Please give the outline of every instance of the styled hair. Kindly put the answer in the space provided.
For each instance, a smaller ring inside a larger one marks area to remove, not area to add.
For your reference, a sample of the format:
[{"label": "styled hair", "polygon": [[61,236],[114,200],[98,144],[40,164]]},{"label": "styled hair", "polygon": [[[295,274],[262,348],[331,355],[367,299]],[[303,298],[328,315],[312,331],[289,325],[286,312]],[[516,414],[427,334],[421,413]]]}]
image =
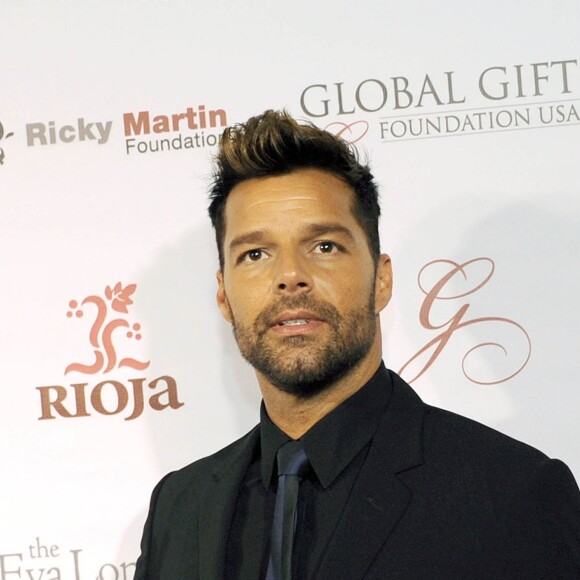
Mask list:
[{"label": "styled hair", "polygon": [[342,139],[309,123],[300,124],[285,111],[268,110],[260,115],[250,118],[247,122],[226,128],[221,137],[217,154],[214,159],[214,171],[210,194],[209,214],[215,231],[221,269],[224,265],[225,207],[229,193],[239,183],[249,179],[285,175],[301,169],[317,169],[326,171],[341,179],[352,188],[355,194],[353,213],[365,232],[373,260],[377,263],[380,253],[378,226],[380,211],[378,200],[378,189],[368,166],[360,163],[355,149]]}]

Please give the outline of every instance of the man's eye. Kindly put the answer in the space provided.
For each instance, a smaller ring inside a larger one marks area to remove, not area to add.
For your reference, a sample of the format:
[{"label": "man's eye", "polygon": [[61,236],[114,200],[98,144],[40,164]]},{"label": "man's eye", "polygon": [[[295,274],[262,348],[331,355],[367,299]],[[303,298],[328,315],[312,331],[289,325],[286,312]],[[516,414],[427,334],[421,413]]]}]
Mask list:
[{"label": "man's eye", "polygon": [[255,262],[261,260],[265,255],[263,250],[259,249],[253,249],[245,253],[242,257],[244,261],[248,261]]},{"label": "man's eye", "polygon": [[318,243],[316,248],[318,252],[323,253],[331,253],[337,250],[337,246],[338,245],[333,242],[328,241],[325,241]]}]

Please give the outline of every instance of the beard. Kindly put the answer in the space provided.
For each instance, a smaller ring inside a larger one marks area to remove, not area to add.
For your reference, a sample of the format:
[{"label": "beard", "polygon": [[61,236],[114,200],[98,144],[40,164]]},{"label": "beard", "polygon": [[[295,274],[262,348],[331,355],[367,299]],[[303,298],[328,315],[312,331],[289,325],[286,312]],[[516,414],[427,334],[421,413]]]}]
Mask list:
[{"label": "beard", "polygon": [[[253,368],[260,372],[278,389],[302,398],[309,398],[327,389],[355,368],[368,353],[374,341],[376,329],[374,293],[371,292],[366,305],[342,315],[334,306],[304,294],[282,300],[264,310],[250,327],[244,326],[234,319],[233,330],[241,354]],[[286,310],[305,309],[316,314],[330,329],[330,337],[299,335],[276,338],[270,335],[269,331],[273,321]]]}]

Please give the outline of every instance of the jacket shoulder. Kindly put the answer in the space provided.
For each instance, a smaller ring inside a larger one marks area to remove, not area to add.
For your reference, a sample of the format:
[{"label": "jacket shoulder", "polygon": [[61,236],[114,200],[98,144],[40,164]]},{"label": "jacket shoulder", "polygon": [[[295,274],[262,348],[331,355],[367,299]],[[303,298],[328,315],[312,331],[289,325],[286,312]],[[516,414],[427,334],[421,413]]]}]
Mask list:
[{"label": "jacket shoulder", "polygon": [[402,379],[391,371],[396,392],[401,393],[400,397],[405,399],[405,406],[413,409],[413,413],[423,414],[422,429],[423,450],[427,458],[432,453],[441,458],[455,459],[460,462],[475,462],[482,466],[491,461],[497,469],[503,464],[508,468],[518,463],[525,464],[527,468],[544,463],[548,458],[543,452],[477,421],[447,410],[424,403],[411,387]]},{"label": "jacket shoulder", "polygon": [[504,462],[512,464],[515,457],[526,464],[543,463],[548,457],[543,452],[525,443],[498,431],[477,421],[437,407],[426,405],[426,416],[424,426],[424,435],[441,453],[445,448],[450,453],[473,456],[482,456],[488,458],[495,463],[497,467]]}]

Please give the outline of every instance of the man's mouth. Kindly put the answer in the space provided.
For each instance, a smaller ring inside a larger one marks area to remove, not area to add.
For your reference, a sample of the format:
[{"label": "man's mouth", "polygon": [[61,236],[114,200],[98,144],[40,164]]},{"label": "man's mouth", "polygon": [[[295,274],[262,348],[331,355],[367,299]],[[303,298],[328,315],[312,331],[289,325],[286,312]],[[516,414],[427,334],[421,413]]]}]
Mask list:
[{"label": "man's mouth", "polygon": [[280,314],[271,321],[269,326],[272,331],[281,336],[307,335],[317,330],[324,322],[320,316],[311,310],[301,309],[303,310],[286,311]]},{"label": "man's mouth", "polygon": [[291,326],[304,325],[309,323],[311,321],[308,319],[296,319],[292,320],[288,320],[282,321],[278,323],[278,326]]},{"label": "man's mouth", "polygon": [[312,322],[320,322],[323,320],[314,311],[303,309],[297,309],[293,311],[288,310],[275,317],[270,323],[271,326],[297,326],[306,325]]}]

